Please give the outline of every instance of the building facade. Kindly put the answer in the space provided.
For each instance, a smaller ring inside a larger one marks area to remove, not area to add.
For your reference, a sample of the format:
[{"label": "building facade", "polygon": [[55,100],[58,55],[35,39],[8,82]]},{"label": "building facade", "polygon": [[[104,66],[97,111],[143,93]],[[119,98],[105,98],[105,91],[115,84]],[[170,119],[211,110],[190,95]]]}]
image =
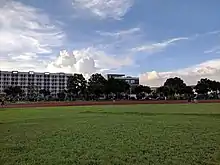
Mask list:
[{"label": "building facade", "polygon": [[[13,86],[19,86],[23,90],[26,95],[31,95],[33,92],[33,90],[37,92],[44,89],[45,90],[50,91],[51,95],[55,96],[59,93],[67,89],[67,81],[69,76],[72,76],[72,74],[60,73],[53,73],[45,72],[43,73],[30,71],[28,72],[8,71],[1,71],[0,69],[0,94],[5,92],[3,90],[8,88],[6,87]],[[123,80],[133,87],[139,85],[139,79],[138,77],[134,77],[126,76],[123,74],[108,74],[104,76],[106,79],[113,78]]]},{"label": "building facade", "polygon": [[140,85],[139,84],[139,78],[138,77],[126,76],[124,75],[126,74],[107,74],[106,77],[107,79],[112,78],[126,81],[129,85],[134,86]]},{"label": "building facade", "polygon": [[42,73],[30,71],[28,72],[8,71],[0,71],[0,93],[3,93],[4,89],[5,89],[9,86],[18,86],[27,94],[33,89],[38,91],[43,89],[48,90],[50,91],[52,95],[55,95],[60,92],[66,89],[67,85],[67,80],[70,75],[71,77],[71,74],[59,73],[47,73],[49,72]]}]

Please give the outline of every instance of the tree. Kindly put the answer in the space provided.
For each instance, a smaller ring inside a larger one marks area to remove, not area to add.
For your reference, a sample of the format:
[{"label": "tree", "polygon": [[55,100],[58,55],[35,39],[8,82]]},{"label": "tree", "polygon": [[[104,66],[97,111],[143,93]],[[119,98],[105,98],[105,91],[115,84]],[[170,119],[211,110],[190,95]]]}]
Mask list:
[{"label": "tree", "polygon": [[135,94],[139,94],[144,92],[144,86],[143,85],[139,85],[135,87],[134,90]]},{"label": "tree", "polygon": [[125,94],[127,94],[131,87],[130,86],[125,80],[117,80],[117,85],[118,83],[117,88],[118,88],[117,91],[119,92],[116,93],[116,97],[119,99],[121,99],[122,93],[125,97]]},{"label": "tree", "polygon": [[152,92],[150,87],[141,85],[139,85],[135,87],[134,90],[134,91],[136,95],[137,99],[142,99],[146,96],[146,92],[148,94]]},{"label": "tree", "polygon": [[217,85],[218,93],[220,93],[220,82],[217,82]]},{"label": "tree", "polygon": [[144,86],[144,87],[143,91],[148,94],[150,94],[152,91],[150,87],[148,86]]},{"label": "tree", "polygon": [[28,88],[28,94],[27,92],[28,100],[31,101],[36,101],[34,100],[38,99],[39,91],[38,87],[34,85],[29,85]]},{"label": "tree", "polygon": [[194,95],[193,88],[191,86],[187,86],[183,89],[182,93],[186,94],[184,95],[188,97],[186,98],[188,98]]},{"label": "tree", "polygon": [[105,83],[104,90],[104,91],[107,97],[108,100],[108,95],[112,93],[115,94],[116,94],[118,90],[118,85],[117,87],[118,83],[117,80],[113,78],[108,79]]},{"label": "tree", "polygon": [[12,95],[13,91],[13,87],[11,86],[8,87],[4,89],[4,94],[5,92],[7,96],[8,96]]},{"label": "tree", "polygon": [[83,94],[84,95],[86,91],[87,83],[87,82],[83,75],[81,74],[74,74],[74,75],[69,77],[67,81],[67,87],[68,93],[72,95],[73,96],[77,96],[77,97],[81,94]]},{"label": "tree", "polygon": [[11,86],[7,87],[5,90],[4,88],[4,91],[8,97],[9,96],[15,97],[22,94],[23,92],[21,88],[22,87],[16,86]]},{"label": "tree", "polygon": [[60,101],[64,101],[66,96],[65,92],[61,92],[57,94],[57,96],[59,100]]},{"label": "tree", "polygon": [[164,97],[168,97],[170,92],[170,89],[168,87],[164,86],[159,86],[161,87],[157,88],[156,93],[157,93],[161,96]]},{"label": "tree", "polygon": [[209,86],[210,90],[213,92],[217,92],[218,90],[218,82],[216,81],[211,81],[210,79]]},{"label": "tree", "polygon": [[100,97],[101,95],[105,93],[105,85],[107,81],[101,74],[96,73],[96,74],[91,75],[91,76],[88,81],[88,89],[89,93],[95,95],[96,99]]},{"label": "tree", "polygon": [[129,91],[130,87],[130,86],[126,81],[122,80],[118,80],[117,84],[118,84],[117,88],[118,86],[118,92],[123,93],[121,92],[126,93]]},{"label": "tree", "polygon": [[220,90],[220,82],[209,80],[208,79],[208,83],[207,81],[209,87],[209,91],[211,91],[212,97],[215,99],[219,98],[218,97],[218,93]]},{"label": "tree", "polygon": [[39,94],[42,94],[44,98],[44,99],[50,95],[52,93],[50,91],[45,89],[41,89],[39,92]]},{"label": "tree", "polygon": [[139,85],[135,87],[134,90],[135,95],[136,93],[136,98],[139,100],[145,97],[144,90],[144,86],[143,85]]},{"label": "tree", "polygon": [[202,80],[198,81],[197,85],[194,87],[196,91],[198,94],[207,95],[209,91],[211,91],[210,85],[211,87],[211,81],[208,79],[200,79]]},{"label": "tree", "polygon": [[127,93],[129,90],[130,86],[126,81],[112,78],[108,79],[105,83],[105,85],[104,90],[107,98],[108,100],[108,95],[111,94],[112,94],[116,95],[117,99],[120,95],[121,96],[122,93]]},{"label": "tree", "polygon": [[164,82],[164,86],[168,88],[169,90],[169,95],[173,96],[175,94],[184,94],[183,91],[183,90],[186,86],[186,84],[184,82],[181,78],[175,77],[176,78],[171,78],[167,79],[165,83]]},{"label": "tree", "polygon": [[17,100],[21,98],[24,92],[21,88],[22,87],[16,86],[10,86],[5,89],[4,90],[4,94],[5,92],[6,96],[10,96],[8,97],[14,101]]}]

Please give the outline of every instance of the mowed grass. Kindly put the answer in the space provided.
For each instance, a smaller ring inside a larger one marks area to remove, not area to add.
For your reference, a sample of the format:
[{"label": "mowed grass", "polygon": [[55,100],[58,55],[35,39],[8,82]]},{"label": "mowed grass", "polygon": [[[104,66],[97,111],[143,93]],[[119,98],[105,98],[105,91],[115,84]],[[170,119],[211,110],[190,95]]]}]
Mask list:
[{"label": "mowed grass", "polygon": [[72,165],[76,164],[89,165],[99,164],[106,165],[133,165],[137,164],[144,165],[150,164],[155,165],[220,165],[220,104],[187,104],[183,105],[147,105],[113,106],[70,107],[42,108],[20,109],[0,109],[0,165]]}]

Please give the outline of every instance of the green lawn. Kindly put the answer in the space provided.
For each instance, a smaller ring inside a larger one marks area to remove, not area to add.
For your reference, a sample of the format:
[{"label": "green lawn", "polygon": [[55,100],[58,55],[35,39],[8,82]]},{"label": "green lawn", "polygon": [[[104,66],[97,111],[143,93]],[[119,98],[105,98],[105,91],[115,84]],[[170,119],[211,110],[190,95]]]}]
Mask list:
[{"label": "green lawn", "polygon": [[22,109],[0,109],[0,165],[35,165],[39,164],[46,165],[64,165],[85,164],[90,165],[97,164],[108,165],[112,164],[123,165],[133,165],[137,164],[146,165],[150,164],[161,165],[220,165],[220,104],[188,104],[184,105],[143,105],[121,106],[104,106],[82,107],[67,107]]}]

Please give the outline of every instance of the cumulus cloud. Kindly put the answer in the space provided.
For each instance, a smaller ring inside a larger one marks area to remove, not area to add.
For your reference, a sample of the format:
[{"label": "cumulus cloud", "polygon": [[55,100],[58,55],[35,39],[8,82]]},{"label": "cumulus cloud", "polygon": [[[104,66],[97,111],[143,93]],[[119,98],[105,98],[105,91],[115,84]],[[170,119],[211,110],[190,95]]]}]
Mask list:
[{"label": "cumulus cloud", "polygon": [[73,6],[76,8],[78,8],[90,11],[90,12],[96,16],[100,17],[101,19],[112,18],[118,20],[120,20],[129,10],[132,7],[134,0],[73,0]]},{"label": "cumulus cloud", "polygon": [[123,58],[119,58],[114,56],[110,56],[108,55],[104,52],[91,47],[89,48],[79,50],[75,50],[71,53],[70,53],[65,50],[61,51],[60,53],[55,60],[48,64],[47,69],[48,71],[52,72],[56,72],[77,73],[81,73],[87,78],[92,74],[96,72],[103,73],[101,72],[105,71],[118,68],[125,66],[132,65],[133,61],[128,57]]},{"label": "cumulus cloud", "polygon": [[190,38],[184,37],[180,37],[178,38],[174,38],[167,40],[163,42],[156,43],[144,45],[136,47],[131,49],[134,52],[144,52],[153,53],[158,52],[163,50],[169,46],[173,45],[175,42],[183,40],[187,40]]},{"label": "cumulus cloud", "polygon": [[34,60],[38,57],[38,54],[48,54],[52,53],[53,48],[61,46],[65,38],[65,36],[62,32],[56,25],[52,24],[48,16],[41,11],[30,6],[25,5],[19,2],[15,2],[10,0],[1,2],[0,11],[0,57],[1,64],[0,66],[3,70],[3,64],[8,61],[18,60],[22,60],[23,62],[27,61]]},{"label": "cumulus cloud", "polygon": [[182,78],[187,84],[192,85],[196,84],[198,80],[199,80],[202,78],[207,78],[215,80],[220,81],[220,59],[216,59],[214,60],[206,61],[206,62],[187,68],[180,69],[176,71],[164,72],[158,72],[154,71],[145,73],[140,75],[140,80],[141,84],[143,84],[153,86],[158,86],[163,85],[167,78],[178,77]]}]

